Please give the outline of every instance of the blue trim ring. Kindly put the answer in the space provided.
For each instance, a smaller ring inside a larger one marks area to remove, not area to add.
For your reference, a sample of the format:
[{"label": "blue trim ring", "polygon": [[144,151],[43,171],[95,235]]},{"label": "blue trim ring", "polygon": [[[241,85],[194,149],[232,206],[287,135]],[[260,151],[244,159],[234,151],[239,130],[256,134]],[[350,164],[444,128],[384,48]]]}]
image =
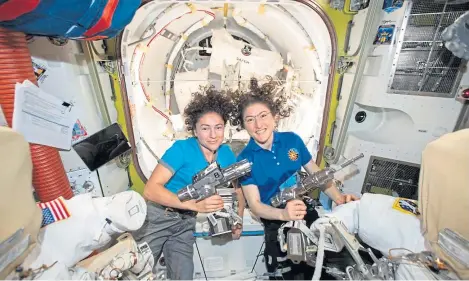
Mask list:
[{"label": "blue trim ring", "polygon": [[[262,230],[258,230],[260,231],[243,231],[241,235],[242,236],[264,236],[264,231]],[[196,237],[209,237],[209,233],[205,232],[194,232],[193,236]]]}]

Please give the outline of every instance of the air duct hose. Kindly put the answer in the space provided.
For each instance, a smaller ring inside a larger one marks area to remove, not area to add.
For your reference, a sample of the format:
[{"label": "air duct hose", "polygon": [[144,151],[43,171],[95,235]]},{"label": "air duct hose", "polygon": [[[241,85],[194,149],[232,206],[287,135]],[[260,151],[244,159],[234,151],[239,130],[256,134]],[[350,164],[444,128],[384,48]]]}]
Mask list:
[{"label": "air duct hose", "polygon": [[[31,58],[24,33],[8,30],[0,27],[0,103],[9,126],[12,126],[12,121],[14,105],[15,87],[15,83],[21,83],[27,79],[37,84],[37,81],[33,70]],[[61,196],[68,199],[73,198],[73,193],[60,157],[57,149],[41,145],[30,144],[30,148],[33,165],[33,186],[40,201],[45,202],[53,200]]]},{"label": "air duct hose", "polygon": [[318,243],[318,249],[317,253],[316,262],[314,273],[312,279],[313,280],[320,280],[322,271],[324,257],[325,245],[325,228],[322,224],[317,227],[319,230],[319,234],[320,232]]}]

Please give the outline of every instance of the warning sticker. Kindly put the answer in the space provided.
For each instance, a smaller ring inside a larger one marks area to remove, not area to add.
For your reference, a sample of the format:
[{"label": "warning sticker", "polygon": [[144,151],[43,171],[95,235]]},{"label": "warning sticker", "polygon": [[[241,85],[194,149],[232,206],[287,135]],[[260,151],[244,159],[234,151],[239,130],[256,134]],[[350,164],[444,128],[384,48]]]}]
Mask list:
[{"label": "warning sticker", "polygon": [[33,60],[32,63],[35,75],[38,82],[39,83],[43,83],[44,81],[48,76],[46,73],[47,70],[45,66],[38,63]]},{"label": "warning sticker", "polygon": [[395,28],[395,25],[383,25],[379,26],[377,34],[373,43],[375,45],[387,45],[392,44],[392,41]]},{"label": "warning sticker", "polygon": [[79,119],[78,118],[76,122],[74,125],[72,133],[72,141],[77,141],[87,136],[88,135],[86,129],[81,123]]},{"label": "warning sticker", "polygon": [[409,199],[403,198],[396,198],[396,199],[393,204],[393,209],[408,214],[419,215],[417,201]]}]

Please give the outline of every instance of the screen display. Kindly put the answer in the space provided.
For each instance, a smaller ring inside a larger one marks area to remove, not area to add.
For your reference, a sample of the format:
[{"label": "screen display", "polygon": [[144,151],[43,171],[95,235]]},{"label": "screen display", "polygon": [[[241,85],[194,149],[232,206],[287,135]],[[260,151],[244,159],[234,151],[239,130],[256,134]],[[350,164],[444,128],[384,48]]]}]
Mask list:
[{"label": "screen display", "polygon": [[131,148],[127,140],[120,127],[116,122],[108,127],[75,144],[74,143],[73,148],[84,162],[90,171],[93,171],[117,157],[122,154],[130,150]]}]

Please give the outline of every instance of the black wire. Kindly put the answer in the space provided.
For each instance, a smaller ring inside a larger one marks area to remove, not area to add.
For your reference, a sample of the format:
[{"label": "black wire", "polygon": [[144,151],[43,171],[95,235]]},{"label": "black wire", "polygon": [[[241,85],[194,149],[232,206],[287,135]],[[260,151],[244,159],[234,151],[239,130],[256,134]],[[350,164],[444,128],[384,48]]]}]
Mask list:
[{"label": "black wire", "polygon": [[197,242],[195,239],[195,244],[197,249],[198,257],[199,255],[199,259],[201,263],[201,264],[204,274],[206,281],[208,281],[204,267],[203,262],[201,258],[200,252],[197,244]]},{"label": "black wire", "polygon": [[256,257],[256,258],[255,262],[250,273],[251,273],[253,272],[256,265],[261,252],[263,247],[265,243],[265,242],[264,240]]},{"label": "black wire", "polygon": [[103,185],[101,181],[100,174],[99,176],[99,172],[100,171],[96,170],[96,173],[100,187],[102,196],[105,197],[106,195],[104,192]]}]

